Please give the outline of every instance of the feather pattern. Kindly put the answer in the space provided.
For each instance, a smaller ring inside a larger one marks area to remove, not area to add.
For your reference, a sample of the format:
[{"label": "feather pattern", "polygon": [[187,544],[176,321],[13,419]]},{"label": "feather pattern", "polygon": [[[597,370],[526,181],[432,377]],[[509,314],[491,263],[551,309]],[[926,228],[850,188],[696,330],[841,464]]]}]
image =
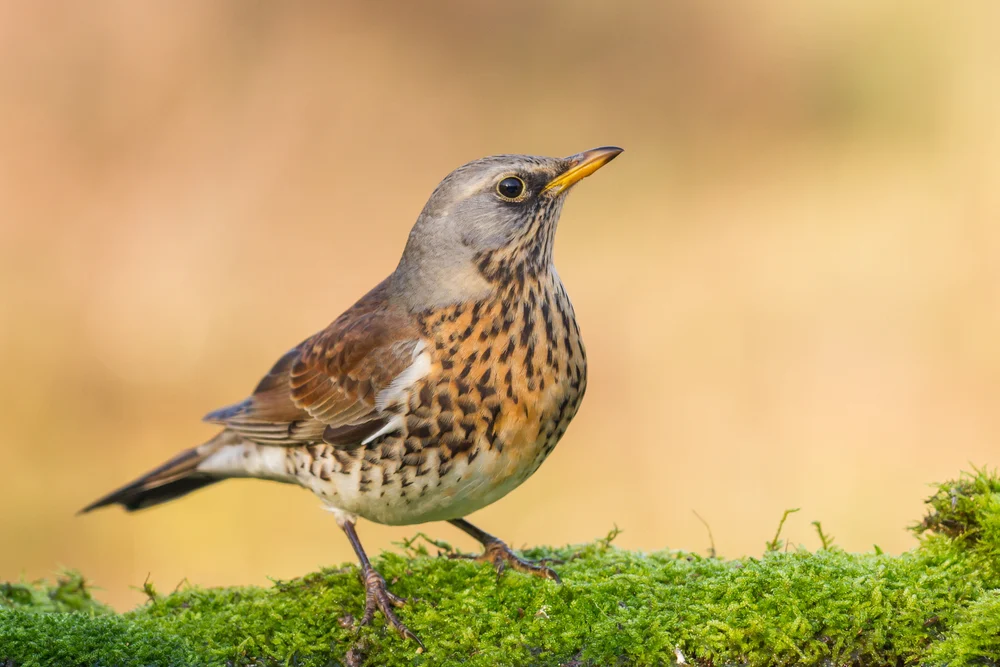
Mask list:
[{"label": "feather pattern", "polygon": [[386,427],[393,415],[385,410],[400,400],[405,401],[406,390],[429,370],[429,361],[419,354],[425,347],[413,317],[403,309],[394,308],[386,297],[387,281],[383,282],[325,329],[284,354],[258,384],[253,394],[243,401],[208,414],[204,420],[223,426],[247,440],[264,445],[291,446],[320,442],[346,447],[357,446]]}]

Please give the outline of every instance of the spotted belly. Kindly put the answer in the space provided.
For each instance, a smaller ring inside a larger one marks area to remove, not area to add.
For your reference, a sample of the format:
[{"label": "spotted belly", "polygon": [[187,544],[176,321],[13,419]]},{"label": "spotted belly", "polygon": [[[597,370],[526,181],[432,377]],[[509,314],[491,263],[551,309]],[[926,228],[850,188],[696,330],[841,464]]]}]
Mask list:
[{"label": "spotted belly", "polygon": [[525,481],[538,467],[544,459],[545,443],[540,443],[529,455],[515,461],[511,455],[492,450],[446,464],[440,448],[430,448],[424,452],[423,465],[419,467],[402,467],[392,460],[366,466],[341,466],[330,444],[290,449],[287,454],[289,472],[294,467],[294,477],[299,484],[311,490],[330,508],[345,511],[382,524],[401,525],[453,519],[468,515],[498,500]]},{"label": "spotted belly", "polygon": [[[453,519],[466,516],[500,499],[528,479],[551,452],[565,431],[579,404],[578,398],[560,400],[539,413],[520,405],[516,411],[498,413],[494,421],[488,408],[485,416],[477,412],[480,428],[462,432],[464,437],[455,439],[452,431],[418,439],[406,432],[424,433],[429,417],[407,421],[410,427],[399,433],[388,434],[370,445],[349,449],[323,444],[288,449],[286,456],[286,471],[301,485],[313,491],[328,507],[358,515],[378,523],[398,525]],[[489,422],[494,432],[487,438],[482,421]],[[459,422],[472,423],[463,417]]]}]

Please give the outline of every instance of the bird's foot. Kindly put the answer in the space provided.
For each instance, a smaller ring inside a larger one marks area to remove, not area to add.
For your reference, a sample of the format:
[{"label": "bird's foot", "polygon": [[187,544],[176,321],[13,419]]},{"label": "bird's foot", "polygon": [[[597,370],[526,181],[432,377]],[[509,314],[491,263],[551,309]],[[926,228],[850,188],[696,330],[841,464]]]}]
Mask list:
[{"label": "bird's foot", "polygon": [[554,570],[544,565],[542,561],[535,562],[523,559],[518,556],[502,541],[497,538],[493,538],[484,542],[484,552],[479,555],[454,554],[450,557],[457,558],[464,558],[493,564],[499,578],[508,567],[517,571],[534,576],[550,579],[561,584],[561,579]]},{"label": "bird's foot", "polygon": [[423,648],[423,644],[416,635],[403,624],[394,613],[393,608],[402,606],[406,603],[406,599],[398,596],[389,591],[384,578],[371,567],[364,567],[362,571],[362,577],[365,587],[365,607],[364,614],[359,623],[359,627],[369,624],[373,620],[376,609],[381,611],[387,622],[391,626],[404,638],[411,639]]}]

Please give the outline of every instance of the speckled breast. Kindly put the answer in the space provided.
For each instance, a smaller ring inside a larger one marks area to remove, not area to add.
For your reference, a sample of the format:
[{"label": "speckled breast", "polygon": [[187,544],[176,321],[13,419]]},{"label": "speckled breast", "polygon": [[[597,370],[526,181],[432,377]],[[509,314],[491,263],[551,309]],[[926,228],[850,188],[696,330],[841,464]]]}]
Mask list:
[{"label": "speckled breast", "polygon": [[500,298],[421,313],[420,320],[431,370],[411,387],[405,407],[401,405],[402,427],[346,454],[320,444],[301,455],[315,457],[309,468],[327,468],[328,475],[312,475],[306,484],[336,507],[380,523],[405,524],[462,517],[498,499],[527,479],[552,451],[580,406],[586,383],[586,355],[569,300],[557,275],[526,283],[518,295],[511,289]]}]

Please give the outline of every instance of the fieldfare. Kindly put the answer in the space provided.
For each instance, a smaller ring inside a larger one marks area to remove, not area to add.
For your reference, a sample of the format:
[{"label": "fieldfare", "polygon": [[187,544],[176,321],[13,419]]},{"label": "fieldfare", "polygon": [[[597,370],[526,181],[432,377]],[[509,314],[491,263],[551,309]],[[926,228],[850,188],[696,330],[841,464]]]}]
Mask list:
[{"label": "fieldfare", "polygon": [[455,170],[437,186],[417,219],[396,270],[328,326],[281,357],[246,400],[208,414],[204,419],[223,428],[217,435],[84,508],[84,512],[116,503],[131,511],[163,503],[227,478],[257,478],[297,484],[313,491],[334,514],[360,561],[366,596],[362,625],[371,621],[377,609],[402,636],[417,639],[393,611],[405,601],[391,593],[365,554],[354,527],[358,517],[393,526],[446,520],[484,545],[483,561],[559,581],[553,569],[519,558],[501,541],[462,518],[504,496],[527,479],[553,450],[580,406],[586,386],[586,358],[574,310],[553,264],[553,240],[565,196],[572,186],[623,152],[619,147],[600,147],[563,159],[506,154],[473,161]]}]

